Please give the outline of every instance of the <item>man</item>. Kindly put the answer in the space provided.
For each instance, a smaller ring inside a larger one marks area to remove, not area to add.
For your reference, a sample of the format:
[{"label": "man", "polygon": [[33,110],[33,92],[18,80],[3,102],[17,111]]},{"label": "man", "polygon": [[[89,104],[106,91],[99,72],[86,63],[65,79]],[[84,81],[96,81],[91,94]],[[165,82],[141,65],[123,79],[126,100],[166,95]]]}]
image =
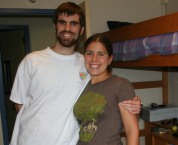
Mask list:
[{"label": "man", "polygon": [[[79,126],[73,114],[73,107],[83,89],[90,79],[84,65],[84,57],[79,53],[74,51],[79,38],[83,34],[85,22],[84,14],[81,8],[74,3],[68,2],[59,6],[56,10],[54,16],[54,23],[56,34],[56,41],[54,45],[43,50],[30,53],[24,58],[20,64],[16,75],[11,94],[10,99],[16,103],[16,108],[18,112],[13,134],[10,145],[77,145]],[[140,100],[136,101],[131,101],[131,103],[126,103],[126,109],[130,110],[131,113],[138,113],[140,108]]]}]

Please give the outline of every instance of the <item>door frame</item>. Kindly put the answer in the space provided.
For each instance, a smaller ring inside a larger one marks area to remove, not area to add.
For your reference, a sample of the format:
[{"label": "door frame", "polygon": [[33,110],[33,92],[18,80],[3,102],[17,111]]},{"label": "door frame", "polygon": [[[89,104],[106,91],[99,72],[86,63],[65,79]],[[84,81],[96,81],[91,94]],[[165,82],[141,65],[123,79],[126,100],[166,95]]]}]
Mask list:
[{"label": "door frame", "polygon": [[29,29],[28,25],[0,25],[0,31],[7,31],[18,30],[22,30],[24,33],[24,39],[25,49],[24,47],[25,51],[24,49],[25,54],[29,53],[30,51],[30,42]]},{"label": "door frame", "polygon": [[[46,17],[53,16],[54,10],[55,9],[33,9],[15,8],[0,8],[0,17],[11,17],[11,16],[15,17],[19,17],[23,16],[28,17]],[[3,135],[4,145],[9,145],[8,131],[7,122],[6,111],[5,107],[4,92],[3,82],[2,71],[2,65],[0,62],[0,106],[1,114],[2,131]],[[23,30],[24,32],[24,36],[25,36],[24,40],[25,46],[25,54],[29,53],[30,51],[30,42],[29,27],[26,25],[0,25],[0,31],[3,30]],[[0,61],[1,59],[1,53],[0,55]]]},{"label": "door frame", "polygon": [[[4,95],[5,97],[3,82],[2,63],[0,66],[0,92],[1,92],[0,96],[0,100],[1,104],[0,102],[1,115],[2,129],[3,135],[4,145],[8,145],[9,143],[8,128],[7,124],[7,120],[5,104]],[[29,53],[30,51],[30,46],[29,31],[29,27],[26,25],[0,25],[0,31],[5,31],[22,30],[24,33],[24,42],[25,46],[24,50],[25,54]],[[1,62],[1,57],[0,60]]]},{"label": "door frame", "polygon": [[53,16],[54,12],[54,9],[36,9],[20,8],[0,8],[0,16],[23,16],[27,17],[30,16],[34,17],[35,16],[44,17]]},{"label": "door frame", "polygon": [[[8,145],[9,140],[8,137],[8,130],[6,118],[7,118],[6,115],[5,104],[4,95],[5,97],[4,90],[3,79],[2,74],[3,76],[2,71],[2,63],[0,63],[0,105],[1,115],[0,113],[1,117],[2,129],[3,137],[4,145]],[[0,54],[0,61],[1,59],[1,52]]]}]

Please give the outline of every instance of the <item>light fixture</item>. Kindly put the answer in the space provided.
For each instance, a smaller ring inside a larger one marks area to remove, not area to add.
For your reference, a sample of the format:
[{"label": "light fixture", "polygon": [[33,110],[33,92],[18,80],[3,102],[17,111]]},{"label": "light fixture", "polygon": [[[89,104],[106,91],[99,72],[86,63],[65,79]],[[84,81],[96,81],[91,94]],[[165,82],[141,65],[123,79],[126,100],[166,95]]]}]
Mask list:
[{"label": "light fixture", "polygon": [[29,2],[34,3],[38,0],[29,0]]}]

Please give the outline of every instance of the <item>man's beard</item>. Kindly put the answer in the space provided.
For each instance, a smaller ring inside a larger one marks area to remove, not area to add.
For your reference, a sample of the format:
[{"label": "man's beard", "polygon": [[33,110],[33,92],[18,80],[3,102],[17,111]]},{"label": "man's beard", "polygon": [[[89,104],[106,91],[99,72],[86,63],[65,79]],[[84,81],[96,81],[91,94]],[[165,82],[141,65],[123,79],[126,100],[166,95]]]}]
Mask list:
[{"label": "man's beard", "polygon": [[79,38],[76,39],[74,38],[70,40],[68,39],[64,39],[61,35],[61,33],[71,33],[72,35],[76,35],[72,32],[68,31],[64,31],[60,32],[60,33],[59,37],[57,34],[57,39],[60,44],[65,47],[71,47],[77,44]]}]

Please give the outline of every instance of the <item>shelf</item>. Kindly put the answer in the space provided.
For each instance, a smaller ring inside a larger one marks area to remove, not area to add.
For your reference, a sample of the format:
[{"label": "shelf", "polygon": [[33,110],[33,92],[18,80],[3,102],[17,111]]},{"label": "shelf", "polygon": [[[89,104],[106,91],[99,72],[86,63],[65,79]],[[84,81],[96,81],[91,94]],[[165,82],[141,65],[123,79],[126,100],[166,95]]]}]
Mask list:
[{"label": "shelf", "polygon": [[165,145],[169,144],[173,144],[178,145],[178,138],[177,138],[172,135],[172,131],[168,131],[170,132],[162,133],[154,133],[156,132],[152,133],[152,143],[153,145],[157,145],[158,141],[159,143],[159,145],[162,145],[161,141],[162,143],[163,141]]}]

